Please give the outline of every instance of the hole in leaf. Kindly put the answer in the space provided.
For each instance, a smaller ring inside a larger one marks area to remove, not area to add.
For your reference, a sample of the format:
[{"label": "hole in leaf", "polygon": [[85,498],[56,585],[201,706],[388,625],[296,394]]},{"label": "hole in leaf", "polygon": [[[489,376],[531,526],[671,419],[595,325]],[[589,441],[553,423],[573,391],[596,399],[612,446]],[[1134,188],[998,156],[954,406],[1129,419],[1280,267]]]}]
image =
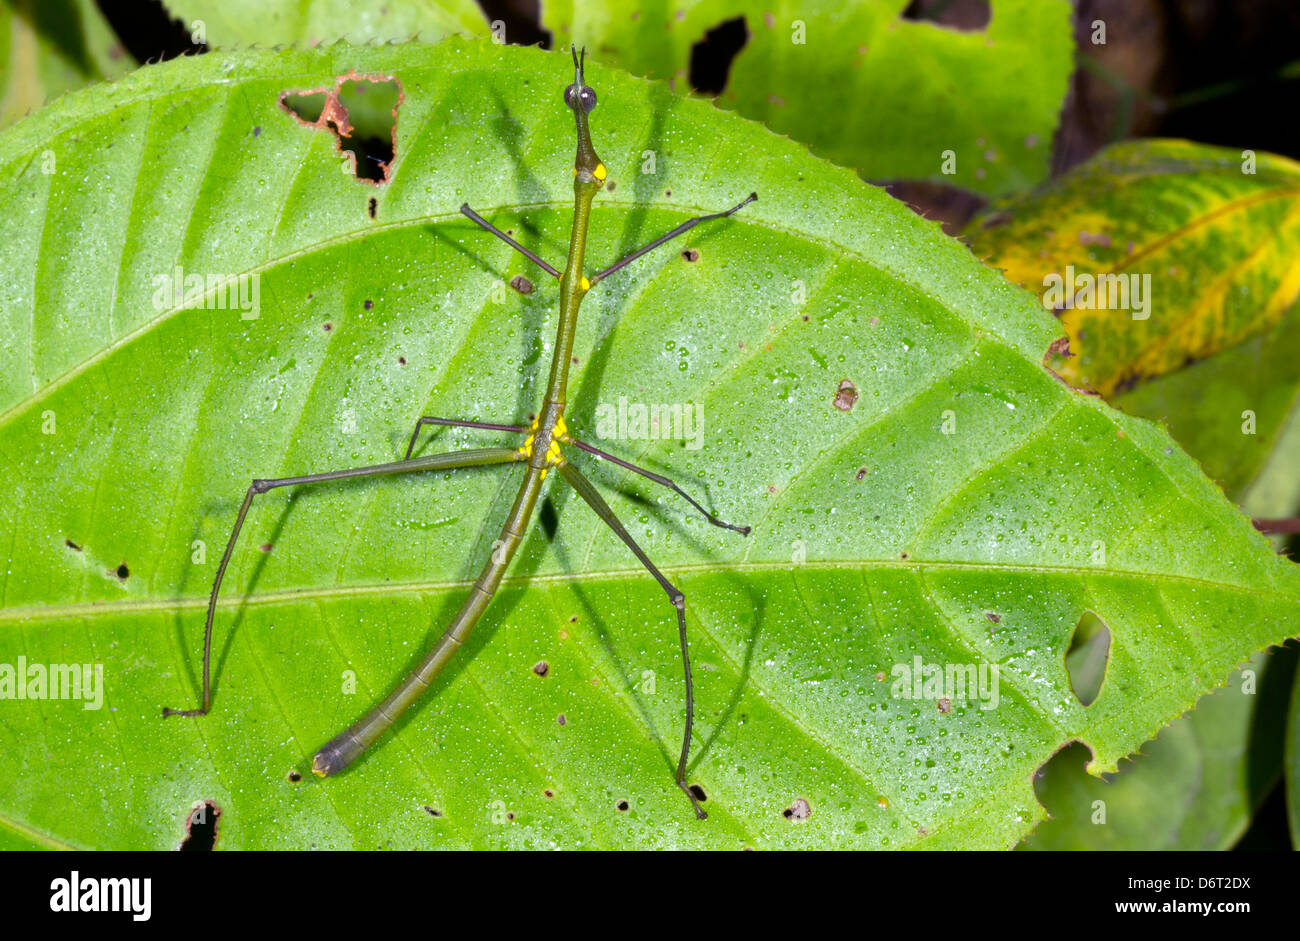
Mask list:
[{"label": "hole in leaf", "polygon": [[66,547],[78,552],[83,551],[83,547],[70,539],[65,539],[65,543]]},{"label": "hole in leaf", "polygon": [[616,809],[621,812],[625,812],[629,810],[630,806],[628,800],[619,800],[616,805]]},{"label": "hole in leaf", "polygon": [[283,99],[284,106],[290,110],[304,123],[314,125],[320,121],[328,100],[325,91],[297,94],[286,94]]},{"label": "hole in leaf", "polygon": [[551,32],[542,28],[539,24],[538,0],[477,0],[487,22],[495,26],[499,22],[501,32],[500,41],[519,46],[529,46],[540,45],[541,49],[549,50],[553,48]]},{"label": "hole in leaf", "polygon": [[183,851],[212,851],[219,834],[218,827],[222,809],[211,800],[202,802],[190,810],[185,823],[186,835],[177,849]]},{"label": "hole in leaf", "polygon": [[958,31],[981,31],[987,28],[991,19],[990,0],[912,0],[902,15],[902,19],[931,22]]},{"label": "hole in leaf", "polygon": [[295,770],[291,770],[287,776],[287,780],[291,783],[297,783],[301,781],[302,777],[301,773]]},{"label": "hole in leaf", "polygon": [[693,89],[704,94],[720,94],[726,87],[731,66],[736,56],[749,40],[749,32],[744,17],[738,17],[727,21],[708,31],[701,40],[692,47],[688,79]]},{"label": "hole in leaf", "polygon": [[116,568],[115,573],[119,579],[124,581],[131,575],[128,567],[124,562]]},{"label": "hole in leaf", "polygon": [[[191,55],[207,52],[207,43],[195,42],[195,34],[181,17],[173,18],[160,0],[142,3],[137,0],[99,0],[98,7],[116,35],[113,39],[118,40],[109,50],[109,56],[115,59],[121,57],[122,46],[140,63],[164,61],[183,55]],[[62,9],[66,4],[33,4],[33,8],[48,7],[42,14],[52,17],[68,17],[69,13]]]},{"label": "hole in leaf", "polygon": [[368,204],[368,214],[371,219],[375,219],[377,212],[377,199],[374,197],[370,197]]},{"label": "hole in leaf", "polygon": [[681,252],[682,258],[686,261],[692,263],[698,261],[700,254],[698,250],[693,248],[689,248]]},{"label": "hole in leaf", "polygon": [[[335,136],[338,151],[346,156],[356,177],[376,185],[387,183],[395,155],[397,114],[403,95],[400,84],[392,78],[366,77],[351,73],[338,79],[334,87],[282,92],[279,99],[281,107],[303,124],[318,130],[328,130]],[[376,207],[371,205],[372,218]]]},{"label": "hole in leaf", "polygon": [[1107,625],[1097,614],[1088,609],[1077,624],[1065,657],[1065,664],[1072,690],[1081,704],[1086,707],[1092,704],[1099,695],[1107,667],[1112,634]]},{"label": "hole in leaf", "polygon": [[707,794],[701,786],[697,784],[689,785],[689,789],[698,801],[702,802],[706,802],[708,798]]}]

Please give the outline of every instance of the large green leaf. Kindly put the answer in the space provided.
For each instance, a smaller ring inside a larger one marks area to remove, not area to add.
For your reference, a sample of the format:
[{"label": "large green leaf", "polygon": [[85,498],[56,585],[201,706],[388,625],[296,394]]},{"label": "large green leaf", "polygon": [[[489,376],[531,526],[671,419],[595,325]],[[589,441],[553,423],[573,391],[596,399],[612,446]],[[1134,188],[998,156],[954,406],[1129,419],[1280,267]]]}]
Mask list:
[{"label": "large green leaf", "polygon": [[693,46],[720,24],[740,17],[749,37],[732,64],[720,103],[813,147],[814,151],[871,179],[928,179],[998,195],[1041,181],[1047,174],[1052,139],[1073,65],[1071,8],[1064,0],[991,0],[991,18],[985,30],[966,32],[901,18],[909,0],[857,0],[851,3],[798,0],[777,5],[753,0],[707,0],[631,7],[613,0],[542,0],[543,22],[558,38],[591,46],[601,57],[635,73],[677,81],[684,88]]},{"label": "large green leaf", "polygon": [[[1113,393],[1111,401],[1126,412],[1160,421],[1251,516],[1288,517],[1300,503],[1300,483],[1293,470],[1300,447],[1300,428],[1294,417],[1300,392],[1300,319],[1267,317],[1232,298],[1262,293],[1270,298],[1289,274],[1298,231],[1282,226],[1274,233],[1252,215],[1257,205],[1295,201],[1269,174],[1294,174],[1293,165],[1280,158],[1263,156],[1264,181],[1243,176],[1241,154],[1177,141],[1144,141],[1115,147],[1037,193],[1011,199],[974,223],[968,235],[977,254],[1043,295],[1046,275],[1074,266],[1078,272],[1154,270],[1151,324],[1134,322],[1126,311],[1074,310],[1064,317],[1078,359],[1056,364],[1074,381],[1087,381],[1081,362],[1107,373],[1128,374],[1120,355],[1145,343],[1163,349],[1174,370],[1154,377],[1131,376],[1130,387]],[[1243,831],[1281,760],[1268,742],[1279,737],[1277,708],[1265,709],[1255,695],[1228,693],[1203,700],[1195,711],[1167,727],[1121,774],[1101,782],[1085,774],[1068,751],[1053,758],[1039,782],[1053,819],[1037,827],[1028,848],[1216,848],[1229,842]],[[1193,347],[1229,310],[1258,332],[1240,344],[1206,353]],[[1243,729],[1271,723],[1274,735],[1257,734],[1255,752],[1246,751]],[[1112,808],[1104,827],[1095,823],[1090,804],[1101,798]],[[1229,266],[1213,261],[1216,251],[1234,259],[1248,251],[1248,262]]]},{"label": "large green leaf", "polygon": [[331,43],[341,38],[354,43],[412,40],[435,41],[449,35],[486,35],[488,25],[474,0],[165,0],[167,8],[189,27],[201,22],[205,41],[216,49],[252,45]]},{"label": "large green leaf", "polygon": [[[527,297],[499,286],[533,269],[456,213],[465,200],[554,260],[567,242],[573,157],[563,55],[451,40],[436,47],[348,48],[211,55],[143,69],[118,85],[78,93],[0,137],[0,447],[13,497],[0,503],[0,535],[9,557],[0,598],[0,663],[102,663],[106,709],[64,701],[4,701],[0,819],[24,841],[85,846],[173,846],[193,801],[217,803],[223,846],[1011,846],[1041,815],[1030,777],[1062,744],[1079,738],[1106,772],[1263,645],[1300,631],[1300,580],[1159,428],[1072,392],[1039,365],[1056,327],[1032,300],[896,201],[759,126],[595,64],[595,138],[614,185],[591,215],[591,266],[616,258],[695,211],[728,205],[755,187],[761,199],[728,222],[691,233],[692,261],[667,248],[602,283],[583,307],[569,416],[578,434],[593,436],[600,406],[620,401],[701,405],[704,447],[620,439],[605,446],[680,478],[728,516],[755,525],[749,540],[708,528],[663,493],[596,466],[633,533],[687,594],[697,680],[698,737],[691,775],[708,793],[709,821],[696,822],[670,776],[682,711],[671,606],[620,544],[560,486],[551,521],[531,533],[498,600],[463,653],[396,733],[338,779],[303,775],[313,750],[375,701],[437,635],[483,560],[518,480],[499,471],[352,483],[260,497],[231,567],[219,620],[215,712],[200,720],[161,720],[158,707],[193,701],[205,597],[222,543],[250,478],[392,459],[419,413],[520,421],[536,406],[545,377],[557,294],[549,281]],[[342,172],[335,140],[285,115],[278,97],[352,71],[395,76],[404,88],[392,182],[377,189]],[[923,663],[999,666],[999,702],[895,699],[893,669]],[[1117,637],[1101,696],[1086,709],[1072,695],[1062,656],[1085,608],[1103,617]],[[159,299],[155,278],[179,267],[192,274],[259,277],[260,315]],[[440,436],[430,450],[490,439],[457,433]],[[662,153],[654,173],[642,173],[644,149]],[[59,156],[52,175],[34,157],[49,148]]]},{"label": "large green leaf", "polygon": [[134,65],[132,57],[126,52],[92,0],[0,0],[0,101],[0,127],[6,126],[61,94],[92,82],[120,75]]}]

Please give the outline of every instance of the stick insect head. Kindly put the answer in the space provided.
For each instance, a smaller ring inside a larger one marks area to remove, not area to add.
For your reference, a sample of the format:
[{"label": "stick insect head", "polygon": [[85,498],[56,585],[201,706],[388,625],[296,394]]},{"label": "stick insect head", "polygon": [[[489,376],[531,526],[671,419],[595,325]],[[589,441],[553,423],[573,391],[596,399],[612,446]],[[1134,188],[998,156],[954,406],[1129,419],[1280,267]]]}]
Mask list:
[{"label": "stick insect head", "polygon": [[597,106],[596,92],[584,81],[585,46],[580,53],[574,46],[571,50],[575,71],[574,83],[565,88],[564,97],[566,105],[574,112],[577,132],[577,152],[575,160],[575,178],[579,184],[595,184],[598,189],[603,184],[608,172],[597,156],[591,141],[588,123],[588,114]]}]

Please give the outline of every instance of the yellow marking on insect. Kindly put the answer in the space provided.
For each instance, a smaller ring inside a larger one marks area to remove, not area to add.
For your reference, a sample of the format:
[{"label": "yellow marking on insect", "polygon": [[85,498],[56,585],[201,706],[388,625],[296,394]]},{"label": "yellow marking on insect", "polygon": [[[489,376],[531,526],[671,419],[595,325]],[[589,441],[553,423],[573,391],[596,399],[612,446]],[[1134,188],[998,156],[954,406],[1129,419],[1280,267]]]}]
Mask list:
[{"label": "yellow marking on insect", "polygon": [[581,280],[581,286],[582,290],[586,291],[590,289],[591,284],[588,278],[584,275]]},{"label": "yellow marking on insect", "polygon": [[593,176],[598,180],[603,182],[607,176],[607,170],[603,164],[599,162],[593,172]]},{"label": "yellow marking on insect", "polygon": [[[567,426],[561,414],[557,419],[553,429],[552,436],[546,455],[546,465],[541,473],[544,480],[548,467],[557,466],[565,462],[560,447],[560,442],[569,440]],[[539,417],[534,417],[531,424],[531,433],[516,452],[525,458],[531,458],[534,452],[536,433],[540,425]]]}]

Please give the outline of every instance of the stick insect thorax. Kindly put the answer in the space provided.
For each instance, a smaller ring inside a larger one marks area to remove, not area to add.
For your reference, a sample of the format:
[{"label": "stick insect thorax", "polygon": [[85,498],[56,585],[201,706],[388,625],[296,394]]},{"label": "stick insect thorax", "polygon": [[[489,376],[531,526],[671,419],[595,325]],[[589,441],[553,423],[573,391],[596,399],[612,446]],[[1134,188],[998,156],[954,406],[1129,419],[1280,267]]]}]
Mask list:
[{"label": "stick insect thorax", "polygon": [[565,89],[564,100],[575,115],[577,144],[574,169],[574,211],[567,263],[560,279],[561,313],[554,356],[545,399],[538,421],[536,447],[547,453],[558,426],[563,437],[563,414],[566,403],[567,381],[580,305],[592,284],[583,271],[590,209],[595,196],[603,187],[608,172],[597,155],[591,140],[588,119],[597,102],[595,91],[585,84],[583,70],[585,51],[583,55],[574,54],[575,82]]}]

